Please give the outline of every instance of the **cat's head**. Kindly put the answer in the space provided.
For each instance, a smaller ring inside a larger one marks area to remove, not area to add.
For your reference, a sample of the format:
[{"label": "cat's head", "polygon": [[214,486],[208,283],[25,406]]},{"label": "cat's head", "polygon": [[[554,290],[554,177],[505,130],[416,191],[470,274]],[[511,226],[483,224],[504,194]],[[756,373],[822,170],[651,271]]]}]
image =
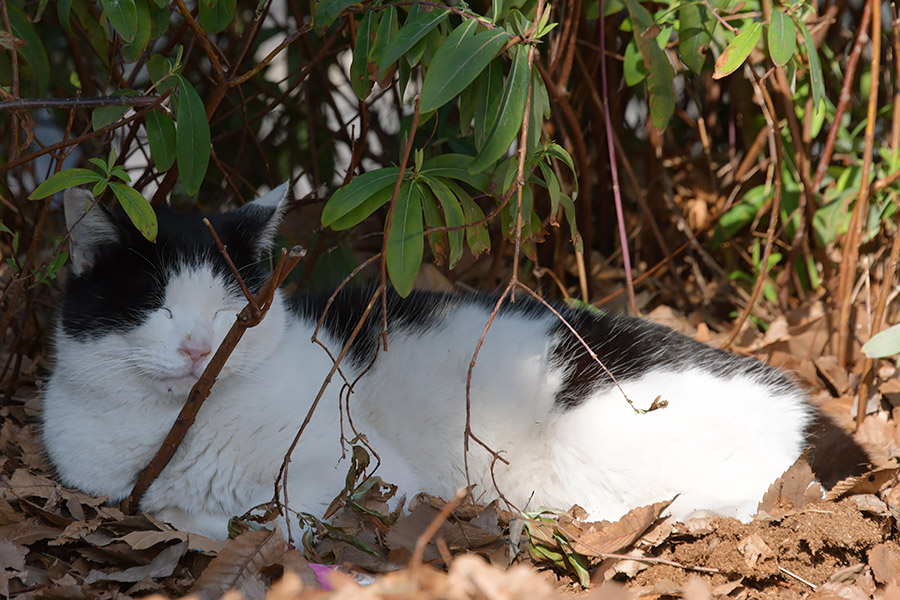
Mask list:
[{"label": "cat's head", "polygon": [[[156,211],[160,229],[155,244],[146,240],[123,214],[111,214],[85,190],[70,188],[64,195],[71,259],[71,272],[65,290],[58,334],[58,371],[97,370],[99,377],[121,377],[123,383],[141,384],[150,394],[183,398],[203,370],[247,301],[202,218],[207,216],[251,292],[258,292],[268,273],[268,259],[278,224],[286,206],[289,186],[285,184],[236,211],[215,215],[179,214],[162,207]],[[276,350],[284,329],[285,309],[279,296],[263,322],[246,333],[219,377],[241,372],[249,374]]]}]

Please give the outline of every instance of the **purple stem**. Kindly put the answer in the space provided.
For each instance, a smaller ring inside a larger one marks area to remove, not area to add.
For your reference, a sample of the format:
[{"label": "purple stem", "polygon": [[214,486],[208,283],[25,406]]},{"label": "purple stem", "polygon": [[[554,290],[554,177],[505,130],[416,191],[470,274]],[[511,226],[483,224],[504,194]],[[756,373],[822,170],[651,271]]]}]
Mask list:
[{"label": "purple stem", "polygon": [[600,40],[601,58],[600,62],[601,74],[601,95],[605,124],[608,154],[613,185],[613,189],[625,274],[631,309],[634,315],[638,315],[634,291],[630,257],[625,227],[621,196],[614,147],[608,103],[608,92],[605,53],[605,20],[604,16],[605,0],[601,0],[600,7]]}]

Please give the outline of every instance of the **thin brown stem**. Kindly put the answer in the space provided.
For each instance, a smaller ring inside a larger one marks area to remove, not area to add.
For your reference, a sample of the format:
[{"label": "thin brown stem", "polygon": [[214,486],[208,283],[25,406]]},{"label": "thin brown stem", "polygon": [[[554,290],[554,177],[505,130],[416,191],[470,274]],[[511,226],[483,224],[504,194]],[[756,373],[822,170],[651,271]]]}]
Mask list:
[{"label": "thin brown stem", "polygon": [[[872,76],[870,81],[861,182],[844,245],[844,255],[840,265],[836,302],[839,310],[837,359],[840,366],[848,366],[850,344],[852,339],[850,329],[851,295],[858,264],[859,247],[868,214],[869,176],[872,166],[874,140],[880,76]],[[868,0],[866,5],[871,13],[872,30],[871,34],[872,52],[870,73],[880,74],[881,26],[881,3],[877,0]],[[862,398],[860,404],[865,402]]]}]

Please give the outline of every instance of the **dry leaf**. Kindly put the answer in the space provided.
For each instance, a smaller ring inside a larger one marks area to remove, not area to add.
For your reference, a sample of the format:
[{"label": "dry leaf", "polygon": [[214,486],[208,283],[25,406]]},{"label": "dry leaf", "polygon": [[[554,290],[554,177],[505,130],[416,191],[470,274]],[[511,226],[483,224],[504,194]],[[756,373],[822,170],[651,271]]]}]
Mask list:
[{"label": "dry leaf", "polygon": [[203,572],[191,589],[192,593],[205,600],[217,599],[228,590],[233,588],[241,591],[247,599],[262,598],[265,587],[259,574],[260,569],[279,561],[286,549],[286,542],[280,530],[276,529],[271,531],[267,530],[254,531],[241,534],[227,545]]},{"label": "dry leaf", "polygon": [[138,582],[148,577],[153,578],[161,578],[170,576],[174,571],[180,559],[187,550],[187,543],[183,542],[168,547],[159,552],[149,564],[130,568],[123,570],[113,570],[107,573],[95,570],[86,575],[84,583],[88,584],[100,581],[133,582]]},{"label": "dry leaf", "polygon": [[895,478],[900,468],[895,467],[893,468],[874,470],[859,476],[849,477],[839,482],[826,494],[825,499],[829,501],[833,501],[846,495],[876,493],[886,484]]},{"label": "dry leaf", "polygon": [[883,543],[873,547],[869,554],[869,565],[871,568],[875,579],[880,583],[885,584],[900,585],[900,550],[896,543]]},{"label": "dry leaf", "polygon": [[800,508],[805,505],[822,499],[823,491],[808,463],[804,452],[791,467],[769,487],[758,507],[759,512],[771,513],[776,509]]},{"label": "dry leaf", "polygon": [[682,596],[684,600],[713,600],[713,595],[711,589],[708,583],[703,579],[694,575],[689,578],[687,582],[683,587]]},{"label": "dry leaf", "polygon": [[573,548],[580,553],[590,556],[598,556],[605,553],[615,553],[631,545],[645,533],[674,500],[666,501],[632,509],[618,521],[614,523],[603,525],[595,523],[573,540]]},{"label": "dry leaf", "polygon": [[534,570],[519,564],[506,571],[491,566],[482,559],[474,555],[461,555],[454,560],[449,570],[448,579],[449,589],[465,593],[463,597],[484,598],[491,600],[519,600],[525,598],[532,600],[550,600],[558,597],[549,583]]},{"label": "dry leaf", "polygon": [[755,568],[760,561],[764,561],[775,555],[772,550],[758,534],[754,533],[743,539],[737,546],[738,551],[743,555],[746,563],[751,568]]},{"label": "dry leaf", "polygon": [[176,531],[159,531],[147,530],[145,531],[134,531],[123,536],[119,539],[128,544],[133,550],[143,550],[151,547],[157,544],[174,540],[185,541],[188,539],[188,534]]},{"label": "dry leaf", "polygon": [[849,497],[849,499],[860,511],[880,516],[886,516],[890,513],[886,503],[873,494],[860,494]]}]

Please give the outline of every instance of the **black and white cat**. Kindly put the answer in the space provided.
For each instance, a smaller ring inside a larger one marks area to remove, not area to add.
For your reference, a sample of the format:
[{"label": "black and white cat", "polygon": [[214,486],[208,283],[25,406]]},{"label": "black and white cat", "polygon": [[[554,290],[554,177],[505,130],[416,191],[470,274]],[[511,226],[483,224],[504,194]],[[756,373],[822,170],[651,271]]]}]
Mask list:
[{"label": "black and white cat", "polygon": [[[803,453],[816,426],[836,432],[785,375],[753,359],[726,354],[647,321],[568,310],[564,312],[638,408],[647,408],[659,397],[669,406],[639,415],[561,322],[540,304],[523,300],[505,306],[492,324],[475,365],[471,389],[472,432],[510,463],[495,463],[496,487],[519,509],[584,507],[594,519],[615,519],[633,507],[679,496],[669,510],[680,518],[700,509],[748,520],[768,486]],[[44,394],[43,441],[62,482],[114,501],[127,497],[139,472],[153,457],[194,383],[246,301],[199,216],[160,210],[157,243],[146,242],[128,221],[97,207],[88,191],[72,189],[64,194],[72,261],[56,335],[56,367]],[[244,335],[171,463],[149,489],[140,507],[182,529],[222,538],[229,518],[270,499],[281,460],[332,364],[325,350],[309,342],[326,297],[302,297],[292,301],[279,294],[264,321]],[[465,484],[463,444],[467,368],[494,302],[491,298],[415,293],[405,300],[390,296],[388,348],[356,385],[350,400],[353,422],[382,459],[378,474],[409,495],[422,491],[447,498]],[[293,455],[288,486],[291,509],[320,514],[343,487],[348,465],[341,461],[339,383],[331,384]],[[285,205],[284,185],[239,210],[209,217],[249,286],[256,291],[267,276],[263,267]],[[369,294],[351,290],[339,295],[319,335],[336,356],[364,310]],[[382,320],[370,317],[341,370],[351,381],[371,363]],[[487,500],[498,496],[491,475],[492,456],[472,443],[467,458],[475,495]],[[866,459],[845,435],[837,469],[857,469]]]}]

